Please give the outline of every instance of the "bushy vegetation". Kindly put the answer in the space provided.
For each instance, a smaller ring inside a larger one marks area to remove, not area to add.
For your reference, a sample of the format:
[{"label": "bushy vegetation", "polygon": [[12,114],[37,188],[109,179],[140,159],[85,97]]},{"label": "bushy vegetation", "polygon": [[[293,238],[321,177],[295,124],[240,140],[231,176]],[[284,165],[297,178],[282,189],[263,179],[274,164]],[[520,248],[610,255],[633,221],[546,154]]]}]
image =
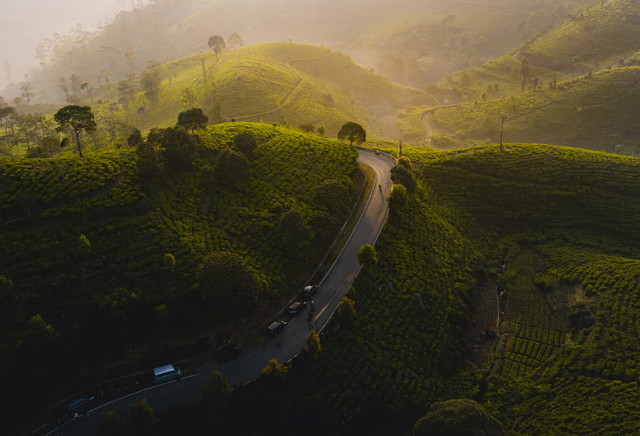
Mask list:
[{"label": "bushy vegetation", "polygon": [[[228,284],[233,289],[235,276],[250,277],[254,290],[263,292],[223,303],[237,308],[234,321],[251,316],[254,322],[272,316],[316,267],[343,221],[325,219],[327,212],[315,205],[316,187],[325,181],[334,181],[341,186],[353,186],[356,150],[346,144],[287,129],[261,124],[235,123],[207,128],[199,145],[181,128],[152,131],[146,141],[136,147],[147,147],[159,164],[155,184],[143,185],[137,167],[146,159],[132,148],[78,157],[56,157],[52,159],[0,159],[1,204],[0,260],[3,290],[0,294],[2,368],[24,365],[22,371],[41,364],[41,360],[32,358],[54,347],[67,351],[51,358],[48,366],[57,376],[42,376],[49,381],[39,388],[65,380],[87,362],[117,358],[125,348],[195,332],[207,325],[221,325],[230,320],[217,318],[206,301],[215,306],[218,295],[206,299],[210,275],[202,275],[199,289],[196,285],[198,267],[210,253],[228,252],[251,272],[247,275],[230,274]],[[242,132],[251,131],[256,139],[249,178],[232,186],[217,180],[217,156],[235,146],[233,139]],[[301,250],[285,245],[279,223],[283,215],[295,209],[308,232],[310,245]],[[183,134],[199,157],[187,165],[174,166],[178,157],[168,153]],[[58,334],[46,334],[49,324]],[[29,322],[37,314],[40,323]],[[65,355],[72,356],[75,360],[67,363]],[[207,169],[214,177],[207,181]],[[80,349],[83,359],[76,359]]]}]

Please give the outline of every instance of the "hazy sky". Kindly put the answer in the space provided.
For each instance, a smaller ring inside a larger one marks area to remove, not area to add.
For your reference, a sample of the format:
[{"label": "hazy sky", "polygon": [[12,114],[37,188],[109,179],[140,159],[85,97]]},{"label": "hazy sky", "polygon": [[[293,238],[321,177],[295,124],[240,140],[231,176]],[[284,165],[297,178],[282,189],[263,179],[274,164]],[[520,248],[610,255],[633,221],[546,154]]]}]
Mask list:
[{"label": "hazy sky", "polygon": [[123,9],[131,10],[131,0],[22,0],[10,1],[0,0],[0,42],[0,89],[7,85],[4,70],[1,65],[5,59],[9,61],[13,70],[13,82],[22,81],[27,70],[36,65],[35,54],[35,48],[41,41],[55,33],[65,34],[78,23],[82,23],[85,30],[93,31],[99,23],[112,18]]}]

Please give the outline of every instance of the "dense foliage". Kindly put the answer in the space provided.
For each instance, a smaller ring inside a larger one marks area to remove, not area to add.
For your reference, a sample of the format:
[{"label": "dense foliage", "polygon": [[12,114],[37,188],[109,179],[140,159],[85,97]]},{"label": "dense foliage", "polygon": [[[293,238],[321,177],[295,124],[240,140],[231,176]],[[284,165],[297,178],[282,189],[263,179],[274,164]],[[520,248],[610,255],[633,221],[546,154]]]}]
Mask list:
[{"label": "dense foliage", "polygon": [[[327,215],[314,204],[315,187],[330,179],[348,185],[355,169],[356,151],[346,144],[273,126],[237,123],[212,127],[203,132],[200,146],[181,128],[151,132],[146,141],[136,147],[78,157],[56,157],[52,159],[0,159],[0,220],[1,267],[0,344],[2,369],[28,373],[40,392],[74,377],[80,366],[105,359],[116,359],[125,349],[196,332],[212,321],[211,312],[195,287],[198,267],[210,253],[225,251],[236,254],[254,273],[259,287],[264,290],[252,310],[240,313],[238,317],[269,318],[317,266],[339,226],[328,227],[316,218]],[[233,137],[244,131],[254,132],[257,142],[249,178],[231,188],[214,180],[206,184],[202,167],[217,173],[216,156],[233,145]],[[298,212],[314,243],[293,259],[280,230],[281,217],[292,209]],[[42,340],[29,341],[28,324],[35,315],[59,335],[40,335]],[[47,367],[56,377],[42,373],[41,360],[34,358],[56,347],[59,351],[51,354]],[[176,166],[192,152],[198,152],[199,159]],[[154,175],[153,183],[142,185],[141,176]],[[171,147],[181,147],[176,156],[167,153]],[[21,391],[29,394],[29,388],[21,385]],[[147,167],[140,165],[148,157]],[[154,347],[148,353],[159,353]]]}]

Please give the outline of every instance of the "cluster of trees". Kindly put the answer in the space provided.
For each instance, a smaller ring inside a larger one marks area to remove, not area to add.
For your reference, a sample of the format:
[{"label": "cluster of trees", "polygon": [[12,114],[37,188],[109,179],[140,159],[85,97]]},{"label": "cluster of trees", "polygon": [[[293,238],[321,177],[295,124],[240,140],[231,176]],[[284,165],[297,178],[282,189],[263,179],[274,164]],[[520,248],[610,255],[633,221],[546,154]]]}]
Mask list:
[{"label": "cluster of trees", "polygon": [[240,36],[237,32],[233,32],[228,39],[226,45],[224,38],[219,35],[214,35],[209,38],[208,43],[209,48],[216,53],[216,59],[218,59],[218,55],[224,51],[227,47],[230,49],[240,48],[244,46],[244,42]]}]

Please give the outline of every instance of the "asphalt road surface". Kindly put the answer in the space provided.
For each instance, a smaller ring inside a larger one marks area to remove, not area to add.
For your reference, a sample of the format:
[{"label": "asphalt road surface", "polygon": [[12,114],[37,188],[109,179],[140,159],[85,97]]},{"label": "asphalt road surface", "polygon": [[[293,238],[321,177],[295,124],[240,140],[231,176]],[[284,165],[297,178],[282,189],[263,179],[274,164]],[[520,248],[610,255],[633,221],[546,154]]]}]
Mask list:
[{"label": "asphalt road surface", "polygon": [[[242,353],[237,359],[223,365],[206,364],[199,368],[199,373],[183,378],[180,382],[172,382],[142,390],[96,408],[85,415],[48,434],[57,435],[67,434],[70,430],[73,435],[92,436],[96,434],[106,414],[115,409],[120,417],[128,417],[130,406],[140,399],[145,398],[157,414],[177,404],[193,402],[200,400],[205,381],[215,369],[228,379],[230,387],[243,385],[257,378],[270,359],[275,359],[279,362],[286,362],[293,358],[305,345],[305,339],[311,329],[307,318],[308,309],[304,309],[276,338],[270,339],[260,348]],[[386,197],[392,186],[389,170],[394,166],[388,159],[368,153],[361,152],[358,160],[375,170],[376,181],[368,204],[350,238],[334,264],[320,285],[314,297],[316,310],[315,331],[321,331],[360,270],[356,255],[359,248],[366,243],[373,245],[383,227],[387,213]],[[382,185],[382,192],[378,189],[378,185]]]}]

